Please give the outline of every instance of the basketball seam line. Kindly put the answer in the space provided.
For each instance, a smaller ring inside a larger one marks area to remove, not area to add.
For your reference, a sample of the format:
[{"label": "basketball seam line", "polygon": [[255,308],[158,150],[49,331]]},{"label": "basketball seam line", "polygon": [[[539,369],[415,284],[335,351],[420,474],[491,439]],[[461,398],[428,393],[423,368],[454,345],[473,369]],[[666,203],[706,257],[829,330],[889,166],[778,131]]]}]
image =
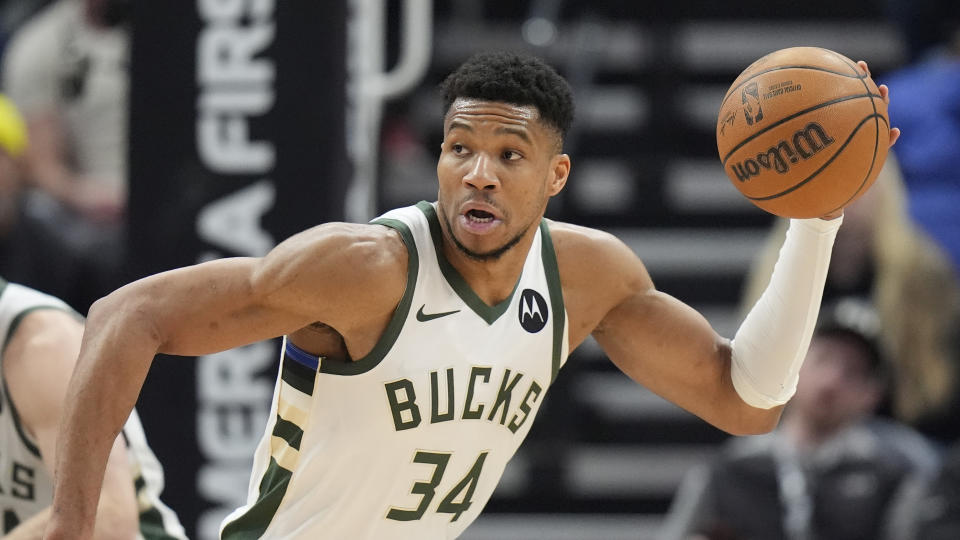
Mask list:
[{"label": "basketball seam line", "polygon": [[848,78],[862,79],[864,76],[858,76],[845,74],[827,69],[813,66],[799,65],[790,65],[771,68],[758,72],[736,86],[730,89],[721,102],[720,108],[721,110],[729,98],[740,88],[758,76],[763,74],[786,69],[805,69],[824,72]]},{"label": "basketball seam line", "polygon": [[[806,184],[817,176],[831,164],[842,152],[863,125],[872,118],[878,118],[883,119],[886,123],[886,119],[882,115],[875,113],[864,118],[853,131],[848,138],[832,157],[812,174],[802,181],[781,192],[772,195],[761,197],[756,197],[746,196],[749,200],[756,201],[766,201],[778,198],[791,192]],[[873,161],[875,161],[876,155],[876,142],[875,144],[874,156]],[[861,189],[865,180],[861,182]],[[872,163],[870,170],[874,167]]]},{"label": "basketball seam line", "polygon": [[823,51],[828,52],[839,59],[843,63],[849,67],[854,71],[855,76],[861,80],[861,82],[867,77],[866,73],[861,73],[859,69],[857,64],[852,62],[853,61],[829,49],[821,48],[817,48]]},{"label": "basketball seam line", "polygon": [[740,142],[729,151],[722,159],[722,165],[725,169],[727,162],[733,153],[734,153],[757,137],[782,124],[808,113],[837,103],[860,98],[871,97],[873,94],[857,94],[834,99],[797,112],[773,123]]},{"label": "basketball seam line", "polygon": [[[838,210],[844,207],[858,195],[863,188],[876,165],[876,161],[879,145],[879,121],[875,121],[875,143],[871,165],[856,191],[843,203],[837,208],[830,211],[832,212]],[[871,94],[871,102],[874,112],[873,117],[883,119],[889,130],[889,120],[881,115],[878,114],[874,99]],[[870,94],[870,90],[866,82],[866,73],[865,76],[860,78],[861,83],[863,84],[866,91]],[[842,60],[856,72],[858,72],[858,66],[852,65],[848,62],[846,58],[841,57]],[[834,55],[839,56],[838,54],[834,52]]]}]

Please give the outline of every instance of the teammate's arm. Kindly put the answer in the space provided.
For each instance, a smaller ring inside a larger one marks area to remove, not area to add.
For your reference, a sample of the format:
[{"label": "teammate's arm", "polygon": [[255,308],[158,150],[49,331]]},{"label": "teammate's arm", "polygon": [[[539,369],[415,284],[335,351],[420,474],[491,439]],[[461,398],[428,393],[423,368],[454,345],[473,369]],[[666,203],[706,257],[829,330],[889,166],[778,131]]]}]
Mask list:
[{"label": "teammate's arm", "polygon": [[350,347],[352,337],[378,318],[387,322],[405,288],[407,254],[399,235],[383,226],[326,224],[289,238],[264,258],[241,258],[218,260],[151,276],[123,287],[95,303],[90,310],[79,359],[68,397],[68,411],[61,429],[52,521],[47,538],[85,539],[90,537],[97,491],[111,441],[116,436],[133,405],[155,354],[204,355],[292,332],[318,320],[338,329]]},{"label": "teammate's arm", "polygon": [[[73,315],[56,309],[42,309],[30,313],[22,319],[4,352],[3,372],[12,401],[26,430],[36,443],[46,469],[52,477],[54,473],[57,429],[63,409],[69,381],[80,346],[83,324]],[[97,507],[95,538],[109,540],[128,540],[136,537],[138,522],[136,498],[124,443],[120,436],[114,439],[103,482],[102,494]],[[4,537],[9,540],[39,540],[49,517],[49,507],[22,522]]]}]

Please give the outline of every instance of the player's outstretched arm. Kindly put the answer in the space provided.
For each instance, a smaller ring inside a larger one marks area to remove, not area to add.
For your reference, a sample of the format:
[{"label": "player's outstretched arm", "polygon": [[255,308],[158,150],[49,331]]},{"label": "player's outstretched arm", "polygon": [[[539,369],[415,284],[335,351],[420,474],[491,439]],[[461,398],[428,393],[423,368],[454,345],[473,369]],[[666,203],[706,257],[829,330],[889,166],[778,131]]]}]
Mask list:
[{"label": "player's outstretched arm", "polygon": [[406,251],[398,235],[384,227],[366,225],[325,224],[288,239],[262,259],[244,258],[218,260],[151,276],[118,289],[91,307],[59,437],[53,512],[47,538],[90,538],[101,476],[113,440],[131,411],[154,356],[158,353],[185,355],[208,354],[292,332],[318,320],[338,330],[347,339],[370,319],[388,318],[405,289]]},{"label": "player's outstretched arm", "polygon": [[[37,445],[44,465],[51,477],[54,473],[57,429],[62,414],[69,381],[78,353],[83,329],[81,323],[75,315],[55,309],[44,309],[31,312],[23,318],[7,346],[4,354],[3,371],[11,399],[28,433]],[[134,486],[122,437],[116,437],[114,442],[104,477],[102,493],[97,508],[95,538],[107,540],[129,540],[135,538],[138,530],[138,517]],[[49,519],[50,511],[49,507],[24,521],[4,536],[9,540],[39,540]]]},{"label": "player's outstretched arm", "polygon": [[777,421],[779,412],[756,409],[743,402],[733,388],[730,375],[731,342],[716,333],[698,312],[667,294],[656,290],[648,273],[639,258],[617,238],[599,231],[565,224],[556,224],[552,231],[557,250],[569,323],[571,350],[591,333],[614,364],[634,380],[652,391],[725,431],[740,434],[768,431]]},{"label": "player's outstretched arm", "polygon": [[794,220],[769,286],[732,341],[718,335],[698,312],[668,295],[656,290],[640,260],[621,242],[609,235],[570,227],[556,235],[570,322],[571,343],[574,347],[590,332],[617,366],[637,382],[718,427],[735,435],[767,432],[776,425],[783,405],[794,393],[798,369],[806,353],[820,303],[833,238],[841,220]]}]

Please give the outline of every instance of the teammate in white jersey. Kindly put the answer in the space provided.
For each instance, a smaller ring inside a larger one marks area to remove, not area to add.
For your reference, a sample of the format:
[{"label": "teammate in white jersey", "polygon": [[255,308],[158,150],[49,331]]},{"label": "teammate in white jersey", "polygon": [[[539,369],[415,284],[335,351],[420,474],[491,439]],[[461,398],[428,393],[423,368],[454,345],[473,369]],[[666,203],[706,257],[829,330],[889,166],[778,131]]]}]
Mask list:
[{"label": "teammate in white jersey", "polygon": [[[56,434],[69,381],[80,346],[82,330],[81,318],[61,300],[0,278],[0,335],[4,339],[0,353],[0,532],[6,540],[39,539],[48,519],[53,495],[53,470],[55,462]],[[129,540],[134,538],[164,540],[183,538],[183,530],[175,514],[159,501],[159,494],[162,489],[162,470],[147,445],[135,410],[123,427],[123,435],[115,438],[110,448],[100,501],[96,514],[96,538]]]},{"label": "teammate in white jersey", "polygon": [[445,81],[444,137],[438,164],[438,201],[391,212],[370,224],[325,223],[286,240],[265,257],[218,260],[151,276],[116,291],[93,305],[71,393],[71,411],[62,427],[51,539],[90,537],[100,476],[112,441],[134,401],[155,354],[203,355],[277,336],[287,336],[270,424],[256,455],[249,503],[229,516],[222,529],[223,538],[350,538],[431,539],[456,537],[479,513],[569,352],[592,334],[613,362],[633,379],[731,434],[769,432],[795,388],[797,373],[812,334],[832,244],[842,213],[792,223],[768,288],[732,340],[719,336],[699,313],[655,288],[640,259],[609,233],[543,219],[549,199],[563,190],[572,166],[562,144],[574,112],[569,85],[550,67],[531,57],[496,52],[471,58]]}]

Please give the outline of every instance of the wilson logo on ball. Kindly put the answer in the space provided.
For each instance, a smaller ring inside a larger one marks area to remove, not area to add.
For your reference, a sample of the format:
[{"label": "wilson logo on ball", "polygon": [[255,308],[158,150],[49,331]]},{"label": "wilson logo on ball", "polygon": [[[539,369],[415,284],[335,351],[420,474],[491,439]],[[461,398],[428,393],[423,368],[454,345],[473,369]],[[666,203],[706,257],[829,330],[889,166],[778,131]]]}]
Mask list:
[{"label": "wilson logo on ball", "polygon": [[786,174],[790,169],[792,164],[798,163],[801,159],[808,160],[835,142],[834,138],[829,135],[819,123],[812,122],[793,134],[792,140],[782,140],[764,152],[757,154],[755,158],[749,158],[739,163],[735,163],[730,167],[737,180],[744,182],[766,170],[772,170],[780,174]]}]

